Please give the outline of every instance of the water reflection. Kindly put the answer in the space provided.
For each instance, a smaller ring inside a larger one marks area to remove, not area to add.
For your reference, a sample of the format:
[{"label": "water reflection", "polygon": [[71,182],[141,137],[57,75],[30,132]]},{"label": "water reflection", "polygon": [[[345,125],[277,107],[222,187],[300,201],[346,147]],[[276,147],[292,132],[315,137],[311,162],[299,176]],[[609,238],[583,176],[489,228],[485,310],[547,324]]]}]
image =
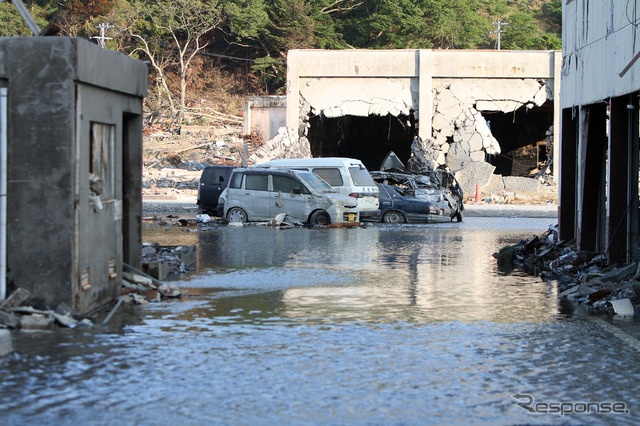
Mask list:
[{"label": "water reflection", "polygon": [[[360,229],[313,229],[299,228],[283,230],[267,227],[212,227],[208,231],[184,235],[184,240],[192,239],[198,246],[198,263],[196,272],[180,278],[179,284],[191,294],[218,300],[234,296],[269,293],[273,306],[260,308],[288,318],[320,318],[324,321],[472,321],[479,320],[497,322],[532,321],[548,321],[558,317],[559,311],[555,286],[526,275],[500,276],[492,254],[505,245],[514,243],[534,233],[539,233],[548,226],[548,219],[504,219],[470,218],[466,222],[423,226],[370,226]],[[505,220],[511,225],[506,231],[503,227]]]}]

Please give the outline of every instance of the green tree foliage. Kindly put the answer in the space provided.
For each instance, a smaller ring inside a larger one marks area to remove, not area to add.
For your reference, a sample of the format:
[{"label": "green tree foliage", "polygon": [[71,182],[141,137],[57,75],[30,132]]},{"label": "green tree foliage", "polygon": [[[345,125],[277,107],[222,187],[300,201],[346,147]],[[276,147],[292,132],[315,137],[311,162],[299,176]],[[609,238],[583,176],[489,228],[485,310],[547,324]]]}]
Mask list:
[{"label": "green tree foliage", "polygon": [[[152,80],[158,84],[159,99],[167,97],[169,93],[178,93],[175,108],[184,105],[193,55],[199,53],[252,60],[251,70],[269,93],[282,92],[285,84],[287,51],[291,49],[418,49],[423,48],[446,49],[487,49],[496,48],[495,21],[510,23],[501,35],[501,47],[505,49],[561,49],[562,0],[69,0],[24,0],[40,24],[55,21],[62,29],[62,34],[89,37],[98,35],[97,25],[104,22],[116,26],[108,35],[113,38],[106,46],[151,61],[153,71]],[[30,35],[28,29],[13,6],[7,2],[0,4],[0,35]]]},{"label": "green tree foliage", "polygon": [[[16,8],[12,3],[6,1],[0,4],[0,36],[32,36],[33,34]],[[25,4],[38,25],[41,29],[47,26],[50,18],[56,9],[53,0],[39,0],[41,1],[25,2]]]}]

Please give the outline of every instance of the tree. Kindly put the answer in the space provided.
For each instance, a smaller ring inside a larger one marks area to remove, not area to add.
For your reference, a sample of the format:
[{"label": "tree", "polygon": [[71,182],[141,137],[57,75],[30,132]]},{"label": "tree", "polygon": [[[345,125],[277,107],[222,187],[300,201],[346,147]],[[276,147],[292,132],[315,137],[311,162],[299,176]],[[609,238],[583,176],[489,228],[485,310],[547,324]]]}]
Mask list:
[{"label": "tree", "polygon": [[[0,2],[0,36],[32,36],[33,34],[14,5],[8,1]],[[53,1],[45,0],[39,0],[41,1],[27,2],[24,4],[28,8],[31,15],[42,29],[48,24],[50,15],[55,11],[55,7]]]},{"label": "tree", "polygon": [[[148,2],[132,2],[132,8],[129,17],[129,24],[125,29],[130,36],[137,41],[138,45],[132,52],[144,52],[157,73],[162,88],[167,93],[172,111],[177,111],[180,116],[184,113],[187,97],[187,82],[193,59],[199,53],[210,43],[205,36],[220,25],[222,19],[221,8],[216,1],[206,0],[152,0]],[[179,103],[177,109],[172,99],[164,70],[172,62],[177,64],[179,81]]]}]

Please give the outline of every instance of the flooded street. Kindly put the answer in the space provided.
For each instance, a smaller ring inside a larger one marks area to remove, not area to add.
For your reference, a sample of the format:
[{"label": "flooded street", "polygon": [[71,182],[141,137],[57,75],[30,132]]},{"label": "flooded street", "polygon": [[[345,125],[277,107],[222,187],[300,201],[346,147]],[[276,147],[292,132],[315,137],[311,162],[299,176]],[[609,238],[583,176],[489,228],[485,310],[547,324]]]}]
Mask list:
[{"label": "flooded street", "polygon": [[467,218],[463,223],[393,226],[371,225],[361,229],[277,229],[266,227],[210,227],[207,231],[189,232],[184,228],[145,228],[143,240],[168,245],[198,245],[197,270],[173,280],[186,293],[182,299],[142,306],[123,305],[107,325],[86,329],[62,329],[50,332],[13,332],[15,353],[0,361],[2,424],[248,424],[511,424],[515,423],[636,424],[640,407],[640,337],[637,320],[594,317],[558,301],[555,284],[517,272],[499,272],[492,254],[505,246],[546,230],[555,219],[491,218]]}]

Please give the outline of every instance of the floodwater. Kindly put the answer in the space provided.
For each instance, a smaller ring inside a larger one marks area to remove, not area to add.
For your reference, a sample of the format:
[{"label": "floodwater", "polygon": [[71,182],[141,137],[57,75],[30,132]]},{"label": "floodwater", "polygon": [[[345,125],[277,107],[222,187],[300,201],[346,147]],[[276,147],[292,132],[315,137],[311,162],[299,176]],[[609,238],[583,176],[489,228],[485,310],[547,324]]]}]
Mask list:
[{"label": "floodwater", "polygon": [[152,425],[185,424],[531,424],[634,424],[638,423],[640,379],[640,335],[636,321],[596,317],[558,302],[556,284],[519,273],[499,272],[492,254],[502,247],[546,230],[554,219],[468,218],[462,223],[403,226],[370,226],[360,229],[277,229],[266,227],[213,227],[195,232],[180,228],[145,228],[144,240],[165,244],[197,244],[199,262],[195,271],[174,279],[186,294],[182,299],[139,306],[123,305],[106,326],[32,333],[14,332],[15,353],[0,361],[0,411],[3,424],[131,424]]}]

